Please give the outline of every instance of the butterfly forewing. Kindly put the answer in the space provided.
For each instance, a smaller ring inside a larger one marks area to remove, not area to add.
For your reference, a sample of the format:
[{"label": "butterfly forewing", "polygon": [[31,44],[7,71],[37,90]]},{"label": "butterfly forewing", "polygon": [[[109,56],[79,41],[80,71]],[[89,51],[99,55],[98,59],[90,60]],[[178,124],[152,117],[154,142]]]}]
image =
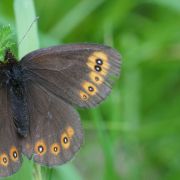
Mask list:
[{"label": "butterfly forewing", "polygon": [[109,93],[111,89],[111,84],[110,77],[119,74],[120,68],[120,55],[114,50],[106,46],[91,44],[76,44],[72,45],[57,46],[49,48],[38,50],[31,53],[22,58],[21,64],[24,72],[30,80],[31,79],[33,82],[37,82],[57,96],[69,103],[82,107],[87,107],[94,106],[101,102]]}]

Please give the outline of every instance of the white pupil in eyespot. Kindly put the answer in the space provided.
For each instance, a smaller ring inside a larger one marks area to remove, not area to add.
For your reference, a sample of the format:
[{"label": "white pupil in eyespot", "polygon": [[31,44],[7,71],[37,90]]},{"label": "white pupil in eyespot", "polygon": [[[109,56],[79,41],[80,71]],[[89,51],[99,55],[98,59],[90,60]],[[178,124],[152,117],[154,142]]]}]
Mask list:
[{"label": "white pupil in eyespot", "polygon": [[64,142],[65,144],[68,143],[68,138],[66,137],[64,137]]},{"label": "white pupil in eyespot", "polygon": [[41,146],[38,147],[39,152],[43,152],[43,147]]},{"label": "white pupil in eyespot", "polygon": [[17,153],[15,152],[13,152],[13,157],[16,158],[17,158]]}]

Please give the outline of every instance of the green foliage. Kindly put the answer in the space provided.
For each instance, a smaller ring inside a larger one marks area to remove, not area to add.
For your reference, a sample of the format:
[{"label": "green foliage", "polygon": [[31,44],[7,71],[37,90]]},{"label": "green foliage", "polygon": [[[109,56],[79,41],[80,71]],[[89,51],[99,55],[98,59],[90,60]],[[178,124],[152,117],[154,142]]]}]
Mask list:
[{"label": "green foliage", "polygon": [[[89,110],[79,110],[85,131],[85,141],[84,145],[73,161],[64,166],[57,167],[51,170],[44,168],[41,170],[43,178],[56,179],[125,179],[129,180],[144,179],[159,179],[172,180],[180,178],[180,156],[179,152],[180,146],[180,120],[180,77],[180,35],[179,31],[180,23],[180,4],[178,0],[161,0],[143,1],[97,0],[76,1],[70,0],[63,1],[53,0],[38,0],[33,3],[36,10],[36,15],[40,17],[38,23],[38,31],[40,39],[40,47],[46,47],[60,43],[83,42],[89,42],[104,43],[112,46],[121,52],[123,57],[122,74],[120,79],[115,83],[111,94],[104,103],[95,109]],[[34,19],[34,15],[32,9],[22,9],[23,4],[19,3],[15,8],[16,20],[28,17],[28,21],[22,20],[16,23],[17,27],[18,37],[21,39]],[[0,25],[7,26],[10,22],[13,29],[15,26],[12,1],[2,1],[0,4]],[[26,161],[19,173],[11,178],[23,179],[21,175],[26,176],[26,179],[31,179],[27,172],[32,173],[32,165]],[[25,53],[33,48],[37,48],[38,37],[34,34],[36,30],[33,30],[32,34],[28,35],[29,40],[23,43],[31,44],[31,48],[26,48]],[[29,15],[23,16],[29,10]],[[28,0],[20,2],[27,2]]]},{"label": "green foliage", "polygon": [[4,59],[3,60],[4,56],[4,51],[8,48],[13,49],[13,48],[15,44],[15,42],[13,36],[13,32],[10,26],[0,26],[0,61],[3,61]]}]

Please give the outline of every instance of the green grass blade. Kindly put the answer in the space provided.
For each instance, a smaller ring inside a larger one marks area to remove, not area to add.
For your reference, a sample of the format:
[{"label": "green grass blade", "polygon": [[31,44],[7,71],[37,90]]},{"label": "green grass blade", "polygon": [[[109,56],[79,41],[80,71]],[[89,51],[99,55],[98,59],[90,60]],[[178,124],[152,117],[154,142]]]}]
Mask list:
[{"label": "green grass blade", "polygon": [[31,51],[35,50],[35,49],[39,48],[39,44],[37,27],[37,23],[34,23],[24,39],[22,41],[23,36],[25,35],[33,21],[36,19],[34,7],[34,4],[32,0],[15,0],[14,3],[14,9],[16,22],[16,26],[17,32],[18,42],[20,42],[22,40],[21,44],[19,46],[19,58],[23,57],[23,56]]}]

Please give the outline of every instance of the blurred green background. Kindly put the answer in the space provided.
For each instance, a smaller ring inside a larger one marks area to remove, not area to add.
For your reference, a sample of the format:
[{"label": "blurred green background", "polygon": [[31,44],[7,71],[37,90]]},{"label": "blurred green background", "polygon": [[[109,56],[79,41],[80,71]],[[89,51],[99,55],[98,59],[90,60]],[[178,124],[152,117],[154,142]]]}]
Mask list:
[{"label": "blurred green background", "polygon": [[[36,16],[39,16],[38,25],[38,32],[40,47],[46,47],[57,44],[62,44],[76,42],[91,42],[110,45],[118,50],[122,54],[123,60],[121,77],[115,83],[111,94],[101,105],[94,109],[86,110],[79,109],[84,129],[85,137],[85,142],[80,151],[73,160],[65,165],[50,170],[45,168],[34,167],[31,162],[26,159],[20,171],[10,178],[11,180],[20,179],[51,179],[55,180],[60,179],[72,179],[102,180],[106,179],[141,180],[154,180],[158,179],[169,180],[180,180],[180,60],[180,4],[179,0],[85,0],[68,0],[64,1],[56,0],[35,0],[31,10],[31,0],[2,0],[0,3],[0,25],[8,25],[9,23],[20,40],[34,19],[33,8],[36,10]],[[36,36],[36,40],[32,40],[29,31],[30,40],[28,46],[32,46],[29,50],[38,47],[38,41]],[[27,24],[23,25],[23,20],[18,24],[18,19],[27,19]],[[20,45],[25,46],[25,40]],[[36,31],[35,24],[32,28]],[[41,175],[36,174],[41,170]],[[24,53],[22,51],[19,56]]]}]

